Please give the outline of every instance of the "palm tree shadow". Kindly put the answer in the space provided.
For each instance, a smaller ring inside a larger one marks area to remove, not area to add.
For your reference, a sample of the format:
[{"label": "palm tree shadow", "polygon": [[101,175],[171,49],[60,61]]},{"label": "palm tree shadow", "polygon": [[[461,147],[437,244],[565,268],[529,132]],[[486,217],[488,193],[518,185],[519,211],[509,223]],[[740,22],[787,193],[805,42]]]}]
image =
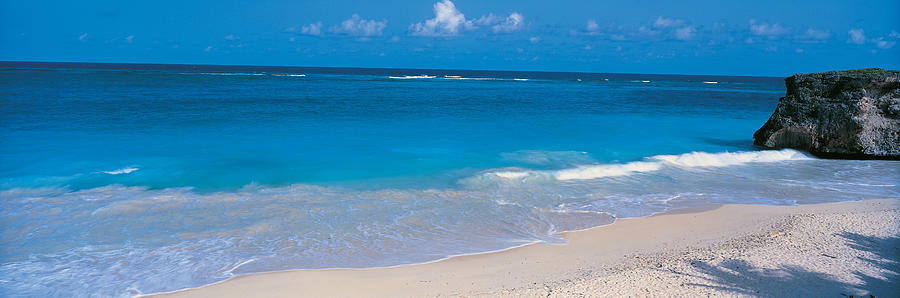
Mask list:
[{"label": "palm tree shadow", "polygon": [[860,260],[875,265],[882,272],[881,276],[873,276],[859,272],[854,272],[855,275],[863,281],[857,288],[861,290],[865,289],[875,293],[881,293],[881,296],[889,296],[900,297],[900,237],[875,237],[867,236],[855,233],[842,233],[838,235],[847,241],[847,245],[856,250],[869,253],[861,253],[856,257]]},{"label": "palm tree shadow", "polygon": [[[852,233],[842,233],[837,235],[846,241],[847,245],[856,250],[856,258],[876,268],[876,274],[870,274],[858,271],[851,273],[862,282],[852,283],[839,280],[833,275],[809,270],[800,266],[782,265],[775,268],[763,268],[757,267],[743,260],[730,259],[716,264],[700,261],[692,261],[692,265],[700,274],[679,273],[702,279],[705,283],[693,283],[689,285],[709,288],[738,295],[761,296],[801,296],[806,297],[841,296],[854,297],[864,296],[885,297],[900,297],[900,286],[898,278],[900,274],[900,237],[875,237]],[[822,254],[823,258],[840,258]]]}]

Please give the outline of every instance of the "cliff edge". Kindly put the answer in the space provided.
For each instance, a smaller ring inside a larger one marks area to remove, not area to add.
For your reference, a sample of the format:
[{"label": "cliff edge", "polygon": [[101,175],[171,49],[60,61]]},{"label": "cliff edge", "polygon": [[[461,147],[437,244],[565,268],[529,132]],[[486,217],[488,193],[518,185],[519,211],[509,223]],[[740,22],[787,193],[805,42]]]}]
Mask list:
[{"label": "cliff edge", "polygon": [[888,71],[880,69],[853,70],[793,75],[785,79],[787,89],[786,96],[782,97],[774,113],[764,125],[754,133],[754,144],[771,148],[790,148],[804,150],[818,156],[829,158],[878,159],[900,159],[900,71]]}]

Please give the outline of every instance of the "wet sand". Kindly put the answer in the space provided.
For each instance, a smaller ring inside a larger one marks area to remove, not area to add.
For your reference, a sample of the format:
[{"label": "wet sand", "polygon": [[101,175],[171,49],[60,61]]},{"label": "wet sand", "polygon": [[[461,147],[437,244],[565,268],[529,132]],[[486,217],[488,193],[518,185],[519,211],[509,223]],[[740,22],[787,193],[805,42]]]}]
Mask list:
[{"label": "wet sand", "polygon": [[217,284],[160,295],[182,297],[287,297],[310,296],[348,297],[493,296],[688,296],[705,295],[728,296],[855,296],[872,294],[878,297],[893,297],[899,294],[900,252],[900,199],[875,200],[795,206],[729,205],[683,210],[643,218],[622,219],[611,225],[563,234],[568,241],[564,244],[535,244],[497,252],[454,257],[431,263],[385,268],[360,269],[300,270],[239,276]]}]

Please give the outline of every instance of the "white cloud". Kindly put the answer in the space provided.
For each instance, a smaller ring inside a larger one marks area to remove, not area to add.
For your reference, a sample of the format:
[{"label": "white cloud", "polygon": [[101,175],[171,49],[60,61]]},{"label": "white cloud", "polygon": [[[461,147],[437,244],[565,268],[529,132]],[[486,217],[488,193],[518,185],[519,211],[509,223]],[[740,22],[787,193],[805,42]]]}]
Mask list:
[{"label": "white cloud", "polygon": [[[896,45],[896,41],[885,40],[885,38],[883,37],[874,38],[870,39],[866,39],[865,33],[863,29],[852,29],[848,31],[849,38],[846,42],[860,45],[864,44],[868,42],[873,43],[877,48],[882,49],[889,49]],[[897,32],[893,31],[887,37],[898,38]]]},{"label": "white cloud", "polygon": [[695,28],[691,26],[685,26],[683,27],[675,30],[674,34],[676,39],[681,40],[689,40],[693,38],[696,32]]},{"label": "white cloud", "polygon": [[659,28],[664,28],[677,27],[682,25],[686,22],[684,20],[675,18],[665,18],[661,16],[660,15],[654,23],[653,26]]},{"label": "white cloud", "polygon": [[410,34],[418,36],[447,37],[456,36],[465,31],[474,30],[481,26],[490,26],[494,33],[508,33],[520,31],[525,28],[525,17],[521,14],[517,12],[513,12],[508,16],[504,17],[495,15],[492,13],[477,19],[466,19],[465,15],[457,9],[452,1],[448,0],[443,0],[434,4],[434,11],[435,17],[409,26]]},{"label": "white cloud", "polygon": [[87,39],[89,36],[88,32],[83,34],[78,37],[79,42],[80,41],[83,41]]},{"label": "white cloud", "polygon": [[492,13],[490,13],[472,21],[473,24],[479,26],[488,26],[499,23],[504,19],[500,16],[495,15]]},{"label": "white cloud", "polygon": [[864,31],[863,29],[852,29],[848,31],[849,38],[848,42],[850,43],[859,44],[864,44],[866,40],[865,36]]},{"label": "white cloud", "polygon": [[900,39],[900,33],[899,33],[895,31],[893,29],[889,35],[889,37],[896,38],[896,39]]},{"label": "white cloud", "polygon": [[301,33],[302,34],[316,36],[322,36],[322,26],[323,28],[322,22],[319,22],[311,24],[304,26],[302,26],[300,31]]},{"label": "white cloud", "polygon": [[358,14],[353,14],[350,19],[345,20],[338,26],[333,26],[330,30],[335,33],[341,34],[345,34],[353,36],[382,36],[382,31],[386,26],[387,21],[378,21],[361,19]]},{"label": "white cloud", "polygon": [[239,37],[232,34],[230,34],[225,36],[224,37],[225,40],[233,41],[241,39]]},{"label": "white cloud", "polygon": [[797,36],[797,39],[806,40],[828,40],[831,36],[831,32],[826,30],[816,30],[811,28],[807,30],[802,34]]},{"label": "white cloud", "polygon": [[398,42],[400,41],[400,37],[395,35],[396,36],[393,36],[390,40],[390,42]]},{"label": "white cloud", "polygon": [[460,12],[450,0],[445,0],[434,4],[434,8],[435,18],[426,20],[426,21],[410,25],[409,29],[412,35],[425,36],[455,36],[464,30],[473,30],[475,26],[472,21],[465,18],[464,14]]},{"label": "white cloud", "polygon": [[125,41],[128,43],[132,43],[134,39],[134,35],[130,35],[126,37],[125,36]]},{"label": "white cloud", "polygon": [[536,36],[534,37],[529,38],[529,42],[535,44],[540,42],[541,40],[541,38]]},{"label": "white cloud", "polygon": [[800,54],[801,54],[805,51],[804,50],[800,48],[796,48],[798,49],[795,49],[795,53]]},{"label": "white cloud", "polygon": [[600,29],[599,25],[592,19],[587,21],[586,28],[587,31],[596,31]]},{"label": "white cloud", "polygon": [[207,52],[211,52],[214,48],[211,46],[209,46],[205,48],[204,51]]},{"label": "white cloud", "polygon": [[757,23],[755,19],[750,19],[750,30],[753,35],[775,37],[787,33],[788,29],[784,27],[777,23],[773,24],[763,23]]},{"label": "white cloud", "polygon": [[[667,18],[662,16],[658,16],[651,26],[639,26],[636,31],[631,31],[629,35],[633,39],[643,39],[658,40],[668,38],[685,41],[693,39],[696,35],[697,29],[684,19],[674,18]],[[610,35],[610,38],[614,40],[625,40],[626,38],[624,33]]]},{"label": "white cloud", "polygon": [[518,12],[514,12],[505,18],[490,14],[473,21],[475,25],[492,26],[493,33],[509,33],[518,31],[524,28],[524,16]]},{"label": "white cloud", "polygon": [[578,30],[574,29],[570,30],[570,35],[582,35],[595,36],[602,35],[606,33],[611,29],[612,25],[604,26],[599,25],[594,19],[588,19],[585,25],[584,30]]},{"label": "white cloud", "polygon": [[661,31],[657,30],[654,30],[645,26],[640,26],[637,31],[638,35],[650,36],[655,36],[659,35]]},{"label": "white cloud", "polygon": [[876,46],[880,49],[889,49],[893,47],[896,43],[895,41],[887,41],[882,37],[878,37],[880,38],[874,39],[871,41],[876,44]]}]

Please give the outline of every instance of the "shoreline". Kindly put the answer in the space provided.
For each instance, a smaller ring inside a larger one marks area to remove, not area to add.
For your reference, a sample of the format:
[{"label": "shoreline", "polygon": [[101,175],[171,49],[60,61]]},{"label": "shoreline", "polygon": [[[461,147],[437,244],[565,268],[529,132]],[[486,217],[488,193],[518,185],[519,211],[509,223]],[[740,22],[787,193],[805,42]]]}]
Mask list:
[{"label": "shoreline", "polygon": [[[550,243],[540,240],[536,240],[518,245],[489,251],[456,254],[447,256],[432,260],[416,263],[410,263],[386,266],[357,268],[347,267],[316,268],[312,269],[291,269],[251,273],[233,276],[227,279],[196,287],[192,287],[170,291],[135,295],[134,297],[150,297],[174,294],[181,292],[194,290],[216,285],[222,283],[228,282],[233,279],[249,275],[259,275],[292,272],[313,271],[344,270],[371,270],[388,269],[412,266],[426,265],[445,261],[454,258],[498,253],[538,244],[557,245],[565,245],[569,242],[559,243]],[[727,204],[717,204],[712,203],[702,205],[683,207],[639,217],[615,218],[613,222],[608,224],[580,229],[559,232],[555,234],[563,237],[567,234],[572,233],[578,233],[615,224],[616,222],[626,219],[638,219],[668,214],[694,213],[716,209]],[[225,272],[231,272],[243,265],[250,263],[257,259],[252,259],[234,266]]]},{"label": "shoreline", "polygon": [[[567,238],[565,243],[553,243],[537,240],[505,248],[487,251],[457,254],[447,256],[433,260],[416,263],[410,263],[386,266],[357,268],[347,267],[318,268],[310,269],[291,269],[251,273],[233,276],[227,279],[204,285],[169,291],[135,295],[134,297],[150,297],[161,296],[199,289],[227,282],[233,279],[250,275],[259,275],[292,272],[315,271],[342,270],[369,270],[388,269],[412,266],[426,265],[445,261],[454,258],[480,255],[500,253],[533,245],[545,244],[550,245],[565,245],[569,242]],[[621,220],[630,219],[639,219],[656,216],[670,214],[687,214],[713,210],[729,204],[720,204],[710,203],[694,206],[682,207],[639,217],[615,218],[613,222],[608,224],[580,229],[559,232],[555,234],[564,238],[566,234],[573,233],[578,233],[612,225]],[[253,262],[255,258],[236,265],[225,272],[230,272],[238,268],[243,265]]]},{"label": "shoreline", "polygon": [[[709,205],[681,208],[645,217],[617,219],[614,223],[582,230],[559,233],[568,241],[564,244],[532,243],[495,251],[451,256],[428,262],[387,267],[352,269],[303,269],[247,274],[199,287],[145,295],[154,297],[233,296],[368,296],[503,295],[514,293],[530,296],[555,293],[560,294],[559,290],[574,287],[564,283],[589,277],[591,282],[611,276],[613,268],[619,268],[638,258],[694,249],[706,249],[745,237],[753,237],[781,229],[786,218],[806,214],[822,215],[849,214],[864,212],[886,212],[893,216],[900,214],[900,199],[875,199],[871,200],[788,206],[749,205],[731,204],[713,206]],[[587,292],[593,296],[609,291],[609,287],[601,287]],[[625,291],[620,295],[646,295],[651,293]],[[548,284],[556,285],[557,291],[551,290]],[[892,223],[895,227],[900,226],[896,220]]]}]

